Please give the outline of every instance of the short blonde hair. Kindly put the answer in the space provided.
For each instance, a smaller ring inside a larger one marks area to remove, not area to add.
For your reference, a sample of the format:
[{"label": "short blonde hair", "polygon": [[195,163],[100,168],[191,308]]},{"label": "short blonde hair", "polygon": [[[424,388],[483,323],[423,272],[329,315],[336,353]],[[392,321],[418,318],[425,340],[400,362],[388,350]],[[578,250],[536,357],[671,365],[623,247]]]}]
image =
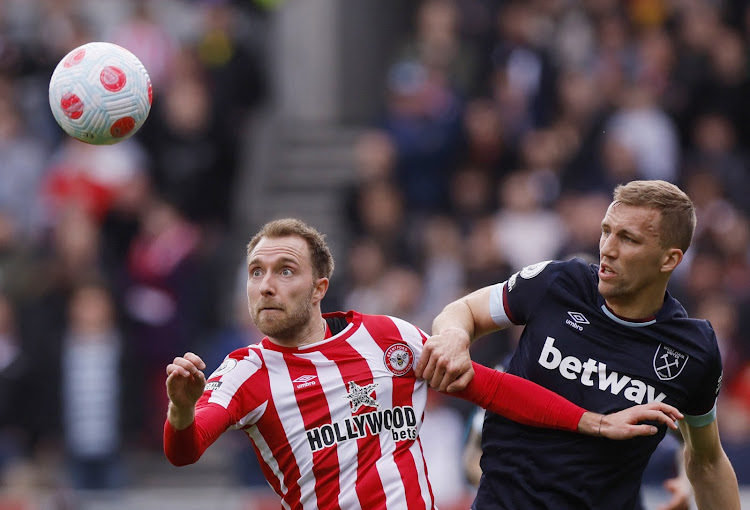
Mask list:
[{"label": "short blonde hair", "polygon": [[692,242],[697,220],[694,206],[690,198],[678,186],[662,180],[637,180],[616,186],[613,195],[613,203],[620,203],[633,206],[651,208],[660,212],[661,218],[659,229],[660,242],[663,247],[676,247],[686,252]]},{"label": "short blonde hair", "polygon": [[297,218],[284,218],[271,221],[265,224],[251,240],[247,246],[247,257],[263,238],[300,237],[307,243],[310,253],[313,275],[316,279],[324,277],[330,279],[333,273],[335,264],[330,250],[325,241],[325,235]]}]

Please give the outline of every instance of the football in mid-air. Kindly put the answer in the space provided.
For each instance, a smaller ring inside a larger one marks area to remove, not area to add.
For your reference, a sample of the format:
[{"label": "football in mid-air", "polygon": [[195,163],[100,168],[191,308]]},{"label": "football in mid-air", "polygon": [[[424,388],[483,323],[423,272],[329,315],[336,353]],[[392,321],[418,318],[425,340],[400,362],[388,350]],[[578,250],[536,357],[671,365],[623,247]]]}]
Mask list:
[{"label": "football in mid-air", "polygon": [[139,59],[128,50],[118,45],[105,42],[91,42],[71,50],[57,65],[51,77],[49,88],[49,103],[55,119],[65,132],[77,139],[93,145],[110,145],[129,138],[143,125],[150,111],[152,99],[152,87],[147,71]]}]

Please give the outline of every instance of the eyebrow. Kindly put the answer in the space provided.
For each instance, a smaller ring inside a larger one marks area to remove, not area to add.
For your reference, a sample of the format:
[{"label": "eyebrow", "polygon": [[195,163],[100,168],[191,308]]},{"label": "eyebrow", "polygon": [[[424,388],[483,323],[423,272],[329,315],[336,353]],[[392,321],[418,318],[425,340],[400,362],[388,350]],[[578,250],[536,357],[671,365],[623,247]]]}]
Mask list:
[{"label": "eyebrow", "polygon": [[[623,235],[628,236],[634,238],[642,238],[645,234],[633,231],[626,228],[620,228],[613,231],[616,235]],[[603,220],[601,224],[602,228],[606,226],[612,228],[610,224]]]},{"label": "eyebrow", "polygon": [[[287,256],[282,256],[273,263],[276,265],[292,265],[299,266],[299,262],[297,259]],[[259,257],[255,256],[248,260],[248,266],[254,265],[258,265]]]}]

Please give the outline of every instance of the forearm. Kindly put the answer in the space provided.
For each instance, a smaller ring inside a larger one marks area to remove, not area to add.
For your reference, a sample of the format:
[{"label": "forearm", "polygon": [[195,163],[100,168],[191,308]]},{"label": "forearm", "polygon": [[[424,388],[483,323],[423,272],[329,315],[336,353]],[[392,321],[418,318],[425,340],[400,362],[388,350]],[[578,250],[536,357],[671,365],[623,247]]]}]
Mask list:
[{"label": "forearm", "polygon": [[[169,413],[164,425],[164,451],[167,458],[173,465],[182,466],[196,462],[210,445],[227,429],[231,422],[230,416],[225,408],[215,405],[207,405],[192,413],[193,418],[184,428],[178,428],[171,420]],[[184,415],[178,414],[177,419],[186,419]],[[183,425],[184,421],[178,424]]]},{"label": "forearm", "polygon": [[462,299],[448,304],[434,319],[432,325],[432,335],[440,335],[445,331],[451,329],[460,330],[466,333],[471,341],[474,339],[474,322],[472,312],[468,305]]},{"label": "forearm", "polygon": [[528,380],[509,374],[490,369],[473,362],[475,375],[466,389],[452,394],[459,397],[473,402],[482,407],[520,423],[533,426],[575,431],[579,430],[579,425],[584,414],[585,410],[557,394]]},{"label": "forearm", "polygon": [[700,510],[740,510],[739,490],[736,475],[728,459],[722,450],[721,454],[714,463],[699,463],[690,460],[690,455],[686,453],[686,472],[693,488],[696,504]]},{"label": "forearm", "polygon": [[182,430],[193,424],[195,417],[195,407],[179,408],[170,401],[169,403],[167,417],[168,422],[177,430]]}]

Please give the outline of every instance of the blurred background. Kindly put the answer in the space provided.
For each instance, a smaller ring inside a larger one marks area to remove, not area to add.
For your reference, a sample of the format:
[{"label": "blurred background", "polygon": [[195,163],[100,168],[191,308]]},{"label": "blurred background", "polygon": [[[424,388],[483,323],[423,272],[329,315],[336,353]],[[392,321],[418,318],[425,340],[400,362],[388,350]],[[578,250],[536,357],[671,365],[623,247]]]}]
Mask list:
[{"label": "blurred background", "polygon": [[[743,485],[750,484],[750,78],[750,1],[735,0],[0,0],[0,509],[278,509],[243,434],[226,435],[194,466],[174,469],[162,455],[161,436],[165,413],[164,368],[173,357],[193,349],[214,369],[229,350],[261,339],[247,315],[244,292],[244,246],[265,220],[297,215],[326,233],[338,263],[324,309],[394,314],[427,329],[444,304],[476,288],[501,281],[528,263],[577,255],[597,260],[599,225],[615,184],[637,178],[670,180],[682,186],[696,203],[699,223],[696,238],[669,287],[692,315],[712,321],[725,361],[719,408],[721,438]],[[65,136],[50,114],[46,90],[54,66],[72,48],[95,39],[118,43],[136,54],[150,73],[154,94],[151,116],[136,136],[113,147],[91,147]],[[441,509],[466,508],[473,492],[463,472],[463,451],[473,409],[463,402],[432,393],[422,438]],[[511,329],[480,340],[473,347],[474,359],[491,367],[503,361],[519,335]],[[650,499],[659,498],[661,480],[673,471],[674,446],[648,477]]]}]

